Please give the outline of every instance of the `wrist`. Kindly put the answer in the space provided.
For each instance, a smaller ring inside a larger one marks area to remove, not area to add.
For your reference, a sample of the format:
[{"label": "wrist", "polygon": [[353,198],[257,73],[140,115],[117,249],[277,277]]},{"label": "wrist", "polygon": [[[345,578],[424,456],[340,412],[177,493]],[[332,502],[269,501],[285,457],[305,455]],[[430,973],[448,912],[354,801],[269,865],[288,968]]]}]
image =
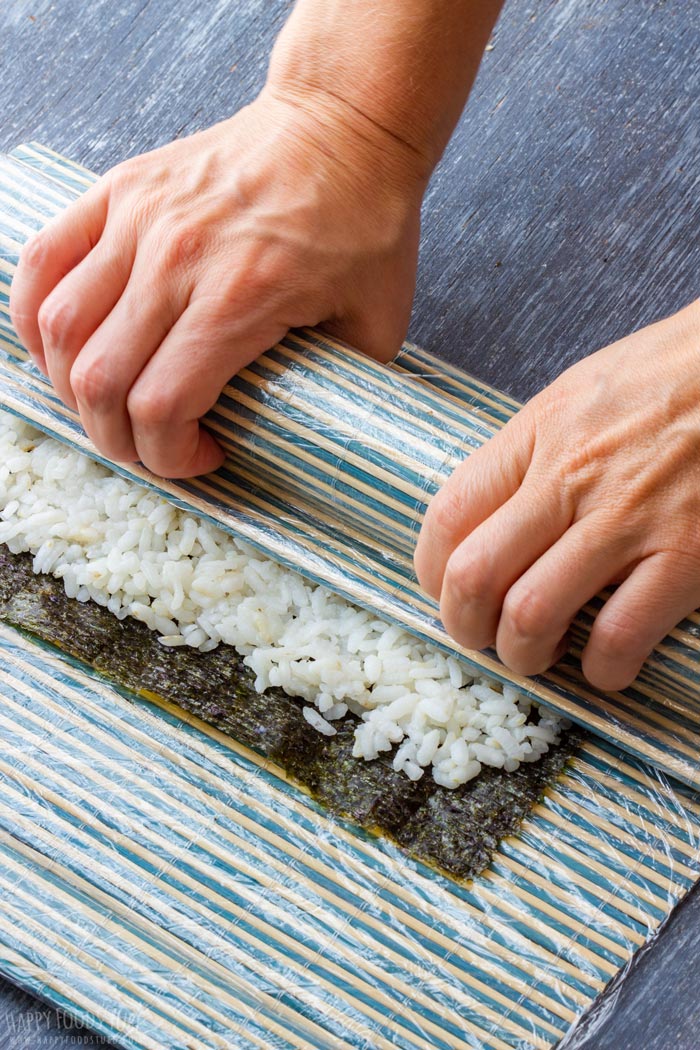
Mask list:
[{"label": "wrist", "polygon": [[[355,56],[334,45],[333,36],[324,40],[323,16],[313,12],[305,17],[304,5],[300,4],[278,39],[273,50],[266,85],[268,92],[309,112],[326,127],[343,128],[361,150],[377,151],[405,178],[427,183],[438,158],[427,142],[423,142],[419,136],[411,135],[393,110],[388,85],[371,87],[364,60],[354,64]],[[342,31],[340,25],[333,25],[334,34]]]},{"label": "wrist", "polygon": [[269,77],[260,96],[291,109],[314,128],[316,139],[322,141],[326,150],[349,172],[361,170],[369,176],[400,192],[423,195],[434,165],[410,144],[366,114],[359,107],[319,85],[310,85],[291,76]]},{"label": "wrist", "polygon": [[665,324],[668,330],[674,333],[674,338],[690,347],[690,353],[697,356],[698,342],[700,335],[700,299],[695,299],[673,314],[664,319],[660,323]]},{"label": "wrist", "polygon": [[689,316],[690,321],[695,327],[696,332],[700,332],[700,298],[697,298],[690,303],[685,309]]},{"label": "wrist", "polygon": [[352,126],[356,134],[377,144],[426,185],[459,117],[500,5],[500,0],[381,0],[299,0],[272,51],[267,88],[301,105],[308,105]]}]

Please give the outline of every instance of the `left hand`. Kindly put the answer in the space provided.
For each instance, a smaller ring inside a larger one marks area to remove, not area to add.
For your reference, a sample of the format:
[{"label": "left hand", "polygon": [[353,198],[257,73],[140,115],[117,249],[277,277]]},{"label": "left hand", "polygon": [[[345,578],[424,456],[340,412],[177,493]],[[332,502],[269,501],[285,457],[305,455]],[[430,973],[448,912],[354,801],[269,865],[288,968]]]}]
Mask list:
[{"label": "left hand", "polygon": [[456,641],[473,650],[495,645],[500,658],[511,670],[528,675],[543,672],[564,654],[567,628],[581,608],[608,584],[620,584],[596,616],[582,659],[585,677],[601,690],[620,690],[632,682],[652,649],[685,617],[700,605],[700,300],[674,316],[623,339],[571,367],[532,400],[500,432],[461,464],[433,499],[428,509],[414,559],[421,585],[438,600],[445,628]]}]

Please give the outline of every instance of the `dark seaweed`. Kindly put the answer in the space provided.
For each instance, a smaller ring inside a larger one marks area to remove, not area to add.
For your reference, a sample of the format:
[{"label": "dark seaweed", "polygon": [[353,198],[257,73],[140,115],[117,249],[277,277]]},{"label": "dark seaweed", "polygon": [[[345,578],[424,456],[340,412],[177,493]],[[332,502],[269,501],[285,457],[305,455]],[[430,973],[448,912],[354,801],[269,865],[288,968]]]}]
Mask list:
[{"label": "dark seaweed", "polygon": [[47,641],[135,693],[173,702],[273,761],[331,812],[392,839],[411,856],[458,878],[469,879],[486,867],[502,838],[517,831],[524,818],[555,780],[580,741],[580,733],[572,731],[538,763],[524,764],[514,774],[486,768],[477,779],[454,791],[438,787],[427,773],[417,784],[392,769],[390,754],[368,763],[352,757],[354,723],[351,718],[340,724],[337,735],[329,738],[311,730],[302,715],[302,702],[274,688],[261,695],[254,689],[254,676],[233,649],[222,646],[206,655],[188,647],[164,648],[144,625],[130,619],[120,621],[99,605],[67,599],[61,581],[32,573],[30,556],[13,555],[0,544],[0,618]]}]

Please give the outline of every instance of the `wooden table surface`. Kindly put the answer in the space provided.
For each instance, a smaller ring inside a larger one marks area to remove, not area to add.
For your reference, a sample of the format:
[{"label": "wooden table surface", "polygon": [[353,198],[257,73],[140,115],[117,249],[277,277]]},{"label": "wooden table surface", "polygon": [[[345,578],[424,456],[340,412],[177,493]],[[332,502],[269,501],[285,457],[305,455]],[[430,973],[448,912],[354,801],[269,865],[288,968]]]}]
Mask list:
[{"label": "wooden table surface", "polygon": [[[425,201],[421,264],[410,338],[523,400],[571,363],[635,328],[677,309],[700,293],[700,6],[692,0],[508,0],[466,113],[434,178]],[[282,0],[90,0],[5,0],[0,9],[0,151],[34,138],[102,172],[119,160],[215,122],[254,97],[263,81],[269,49],[291,6]],[[567,1050],[698,1050],[700,979],[694,961],[700,950],[700,897],[694,891],[592,1019],[566,1042]],[[0,1045],[5,1050],[58,1050],[59,1046],[107,1046],[6,983],[0,985]]]}]

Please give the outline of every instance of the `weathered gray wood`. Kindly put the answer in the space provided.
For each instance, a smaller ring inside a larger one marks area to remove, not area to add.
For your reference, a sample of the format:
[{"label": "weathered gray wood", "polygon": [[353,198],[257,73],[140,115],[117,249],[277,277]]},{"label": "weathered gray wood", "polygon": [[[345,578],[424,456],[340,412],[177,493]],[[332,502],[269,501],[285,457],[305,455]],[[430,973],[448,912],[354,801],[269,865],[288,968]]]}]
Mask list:
[{"label": "weathered gray wood", "polygon": [[4,980],[0,980],[0,1046],[5,1050],[66,1050],[70,1047],[106,1050],[116,1050],[105,1038],[93,1033],[81,1022],[66,1013],[57,1010],[51,1006],[16,988]]},{"label": "weathered gray wood", "polygon": [[[700,295],[700,4],[685,0],[510,0],[485,59],[468,110],[434,179],[425,204],[421,264],[411,337],[518,397],[528,397],[574,360]],[[116,161],[223,118],[253,97],[264,77],[268,51],[289,7],[283,0],[169,0],[91,0],[6,0],[0,9],[0,150],[35,137],[102,172]],[[628,979],[606,1022],[577,1049],[697,1050],[698,984],[691,961],[700,952],[700,907],[695,894]],[[32,1043],[14,1034],[10,1021],[27,1009],[27,1000],[4,985],[0,991],[0,1044],[9,1048],[70,1046],[70,1034],[55,1025]]]},{"label": "weathered gray wood", "polygon": [[655,942],[635,957],[631,971],[615,984],[577,1028],[570,1038],[560,1043],[560,1050],[696,1050],[700,1043],[700,974],[696,961],[700,952],[700,895],[696,888],[674,912]]},{"label": "weathered gray wood", "polygon": [[415,340],[524,400],[565,366],[634,329],[673,311],[699,295],[698,264],[700,221],[700,7],[686,0],[653,3],[636,0],[566,0],[556,3],[510,2],[483,65],[476,92],[429,191],[425,211],[423,251],[412,334]]},{"label": "weathered gray wood", "polygon": [[[700,115],[700,11],[688,0],[641,3],[637,0],[511,0],[506,7],[465,115],[434,178],[426,200],[421,264],[411,338],[524,399],[565,365],[634,328],[675,309],[700,292],[696,266],[700,205],[700,173],[697,162]],[[288,9],[280,0],[253,3],[208,0],[198,5],[127,0],[123,4],[15,0],[1,15],[0,149],[34,136],[102,171],[117,161],[223,118],[253,97],[263,80],[269,49]]]}]

